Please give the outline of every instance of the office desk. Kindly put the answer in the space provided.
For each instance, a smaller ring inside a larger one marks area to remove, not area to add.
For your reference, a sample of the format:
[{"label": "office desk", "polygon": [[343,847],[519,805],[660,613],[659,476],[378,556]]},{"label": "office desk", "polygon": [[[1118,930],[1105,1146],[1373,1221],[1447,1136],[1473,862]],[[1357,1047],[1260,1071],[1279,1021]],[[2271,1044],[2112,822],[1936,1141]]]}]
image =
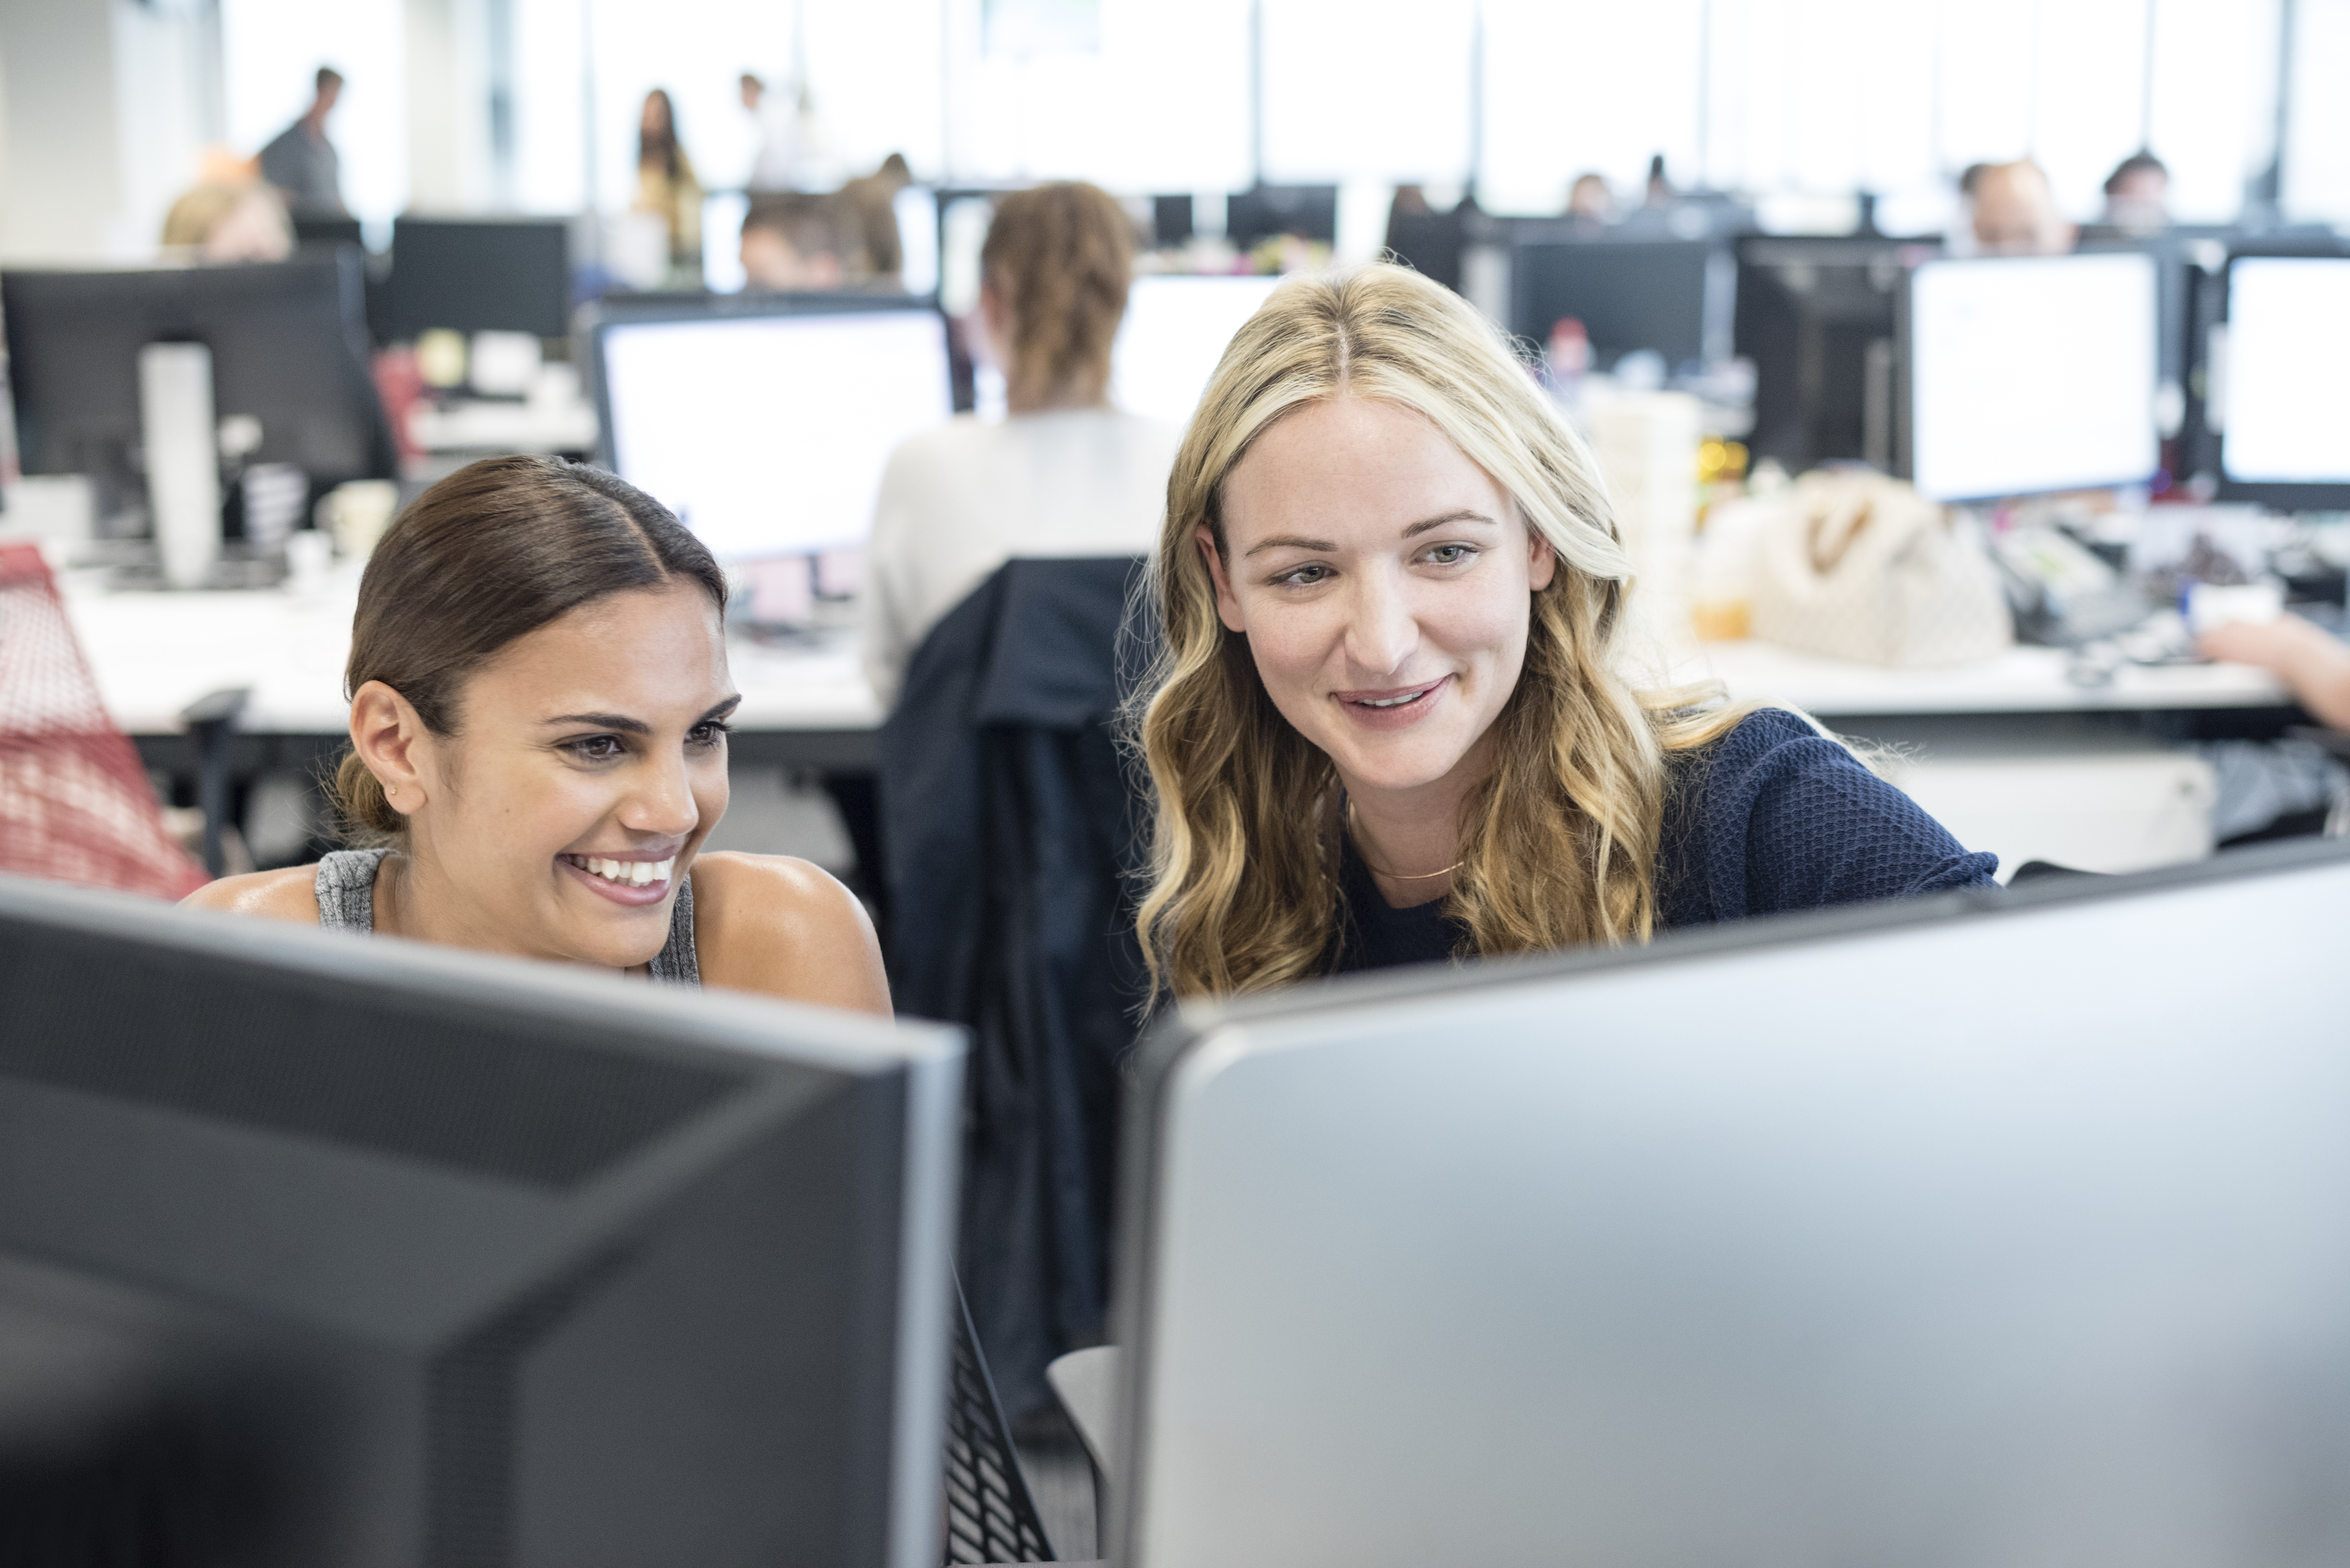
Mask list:
[{"label": "office desk", "polygon": [[1830,659],[1752,640],[1698,644],[1672,666],[1677,679],[1721,679],[1733,696],[1792,704],[1825,720],[1875,716],[1946,719],[2291,708],[2293,698],[2272,675],[2251,667],[2223,664],[2119,668],[2109,683],[2081,686],[2067,678],[2069,656],[2061,649],[2020,646],[1991,660],[1944,669],[1896,670]]},{"label": "office desk", "polygon": [[[340,689],[357,592],[357,573],[344,572],[310,597],[269,591],[188,594],[94,592],[68,578],[68,609],[109,713],[140,745],[151,765],[173,766],[183,752],[179,714],[196,699],[222,688],[249,687],[252,694],[240,719],[234,765],[240,771],[283,764],[298,765],[339,745],[347,732],[347,708]],[[736,757],[761,764],[854,771],[871,768],[879,713],[859,670],[853,639],[844,636],[800,648],[764,648],[737,641],[730,649],[731,667],[743,694],[732,749]]]}]

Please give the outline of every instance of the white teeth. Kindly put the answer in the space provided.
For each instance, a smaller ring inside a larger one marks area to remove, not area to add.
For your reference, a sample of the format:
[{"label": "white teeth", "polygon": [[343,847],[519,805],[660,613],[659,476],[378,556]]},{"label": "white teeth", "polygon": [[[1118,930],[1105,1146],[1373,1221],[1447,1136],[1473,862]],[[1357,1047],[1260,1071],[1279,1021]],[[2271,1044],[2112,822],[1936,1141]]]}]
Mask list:
[{"label": "white teeth", "polygon": [[1361,700],[1361,705],[1378,708],[1388,708],[1414,701],[1424,696],[1426,692],[1414,692],[1402,697],[1382,700]]},{"label": "white teeth", "polygon": [[641,887],[668,881],[674,866],[674,857],[658,862],[627,862],[603,857],[580,857],[578,863],[592,874],[625,886]]}]

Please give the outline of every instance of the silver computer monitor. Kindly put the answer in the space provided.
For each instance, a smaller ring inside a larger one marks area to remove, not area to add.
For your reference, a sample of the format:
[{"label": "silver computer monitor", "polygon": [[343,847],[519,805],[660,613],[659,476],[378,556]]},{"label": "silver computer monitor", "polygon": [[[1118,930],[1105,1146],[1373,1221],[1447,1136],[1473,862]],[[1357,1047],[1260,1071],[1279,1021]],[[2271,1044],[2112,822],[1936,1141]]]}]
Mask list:
[{"label": "silver computer monitor", "polygon": [[1908,276],[1901,356],[1906,370],[1908,473],[1922,494],[1941,501],[1976,500],[2148,482],[2159,467],[2157,263],[2145,253],[2116,253],[2052,257],[1938,260],[1917,266]]},{"label": "silver computer monitor", "polygon": [[2283,505],[2324,510],[2350,504],[2350,452],[2342,433],[2350,424],[2350,384],[2335,369],[2350,350],[2350,257],[2239,255],[2227,267],[2226,320],[2213,346],[2206,420],[2219,431],[2221,482],[2231,493]]},{"label": "silver computer monitor", "polygon": [[724,561],[816,553],[861,545],[869,531],[887,460],[899,442],[951,418],[953,410],[945,320],[927,302],[847,296],[743,296],[695,306],[650,301],[640,318],[608,318],[597,327],[598,388],[608,458],[615,471],[669,506]]},{"label": "silver computer monitor", "polygon": [[1146,275],[1135,279],[1113,351],[1112,401],[1121,410],[1187,424],[1233,334],[1258,309],[1280,281],[1279,277],[1246,275]]},{"label": "silver computer monitor", "polygon": [[1132,1104],[1118,1330],[1128,1365],[1115,1559],[1133,1568],[1566,1563],[1653,1568],[1711,1564],[2315,1564],[2350,1558],[2350,1021],[2338,977],[2350,912],[2350,853],[2329,847],[2246,853],[2239,863],[1745,924],[1627,951],[1367,977],[1187,1013],[1147,1045]]}]

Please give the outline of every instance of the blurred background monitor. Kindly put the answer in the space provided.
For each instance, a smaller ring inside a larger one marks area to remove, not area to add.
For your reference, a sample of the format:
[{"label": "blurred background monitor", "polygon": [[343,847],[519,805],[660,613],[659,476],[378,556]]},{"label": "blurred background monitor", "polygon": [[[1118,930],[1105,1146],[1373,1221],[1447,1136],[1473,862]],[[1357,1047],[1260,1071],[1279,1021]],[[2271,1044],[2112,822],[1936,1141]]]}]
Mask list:
[{"label": "blurred background monitor", "polygon": [[1553,237],[1554,225],[1520,224],[1511,250],[1511,330],[1539,344],[1547,342],[1556,323],[1570,317],[1582,322],[1591,346],[1594,369],[1610,370],[1626,354],[1645,350],[1660,355],[1668,371],[1727,361],[1732,351],[1736,284],[1735,261],[1728,248],[1709,240],[1631,240]]},{"label": "blurred background monitor", "polygon": [[1755,364],[1754,423],[1749,444],[1755,458],[1773,458],[1794,474],[1831,461],[1866,462],[1889,468],[1897,301],[1904,268],[1930,249],[1877,238],[1792,238],[1746,236],[1738,242],[1734,350]]},{"label": "blurred background monitor", "polygon": [[[2350,902],[2350,851],[2277,846],[2134,878],[2073,879],[1669,935],[1648,948],[1392,972],[1195,1011],[1146,1044],[1132,1078],[1121,1284],[1126,1466],[1112,1562],[1172,1568],[1308,1560],[1382,1568],[1440,1563],[2343,1563],[2350,1551],[2350,1066],[2334,985],[2105,985],[2102,975],[2332,973]],[[1981,1006],[1920,1009],[1959,976],[1996,977]]]},{"label": "blurred background monitor", "polygon": [[354,217],[295,216],[291,220],[296,244],[301,246],[349,244],[364,246],[364,240],[361,221]]},{"label": "blurred background monitor", "polygon": [[2213,338],[2206,420],[2217,431],[2221,494],[2298,511],[2350,509],[2350,256],[2235,254],[2226,264],[2223,327]]},{"label": "blurred background monitor", "polygon": [[71,272],[0,271],[0,313],[5,313],[21,468],[32,474],[88,474],[101,521],[143,503],[138,359],[140,349],[152,341],[203,342],[211,349],[216,418],[251,417],[261,438],[249,461],[298,466],[317,492],[350,479],[396,477],[397,454],[369,374],[360,253],[348,247],[284,262],[149,271]]},{"label": "blurred background monitor", "polygon": [[568,336],[570,292],[569,220],[556,218],[422,218],[403,216],[395,220],[384,314],[388,336],[404,341],[430,329],[516,332],[551,338]]},{"label": "blurred background monitor", "polygon": [[383,1563],[936,1564],[961,1048],[950,1031],[720,994],[629,985],[394,940],[369,941],[0,879],[0,1558],[14,1562],[296,1564]]},{"label": "blurred background monitor", "polygon": [[1905,434],[1896,459],[1923,495],[1940,501],[1979,500],[2147,482],[2158,472],[2158,309],[2155,260],[2136,252],[2052,257],[1937,260],[1907,274],[1899,357]]},{"label": "blurred background monitor", "polygon": [[1145,275],[1135,278],[1114,349],[1111,401],[1123,411],[1187,424],[1232,337],[1282,281],[1273,276]]},{"label": "blurred background monitor", "polygon": [[715,191],[705,195],[701,211],[703,286],[712,293],[728,294],[740,293],[748,281],[741,259],[742,229],[749,210],[750,195],[744,191]]},{"label": "blurred background monitor", "polygon": [[1264,240],[1286,235],[1326,244],[1336,243],[1337,189],[1336,185],[1260,185],[1227,197],[1225,224],[1227,239],[1243,251]]},{"label": "blurred background monitor", "polygon": [[868,532],[887,459],[900,441],[945,422],[953,413],[945,320],[929,301],[869,296],[748,296],[647,303],[640,311],[609,301],[593,333],[606,465],[667,504],[724,560],[810,554],[860,545]]}]

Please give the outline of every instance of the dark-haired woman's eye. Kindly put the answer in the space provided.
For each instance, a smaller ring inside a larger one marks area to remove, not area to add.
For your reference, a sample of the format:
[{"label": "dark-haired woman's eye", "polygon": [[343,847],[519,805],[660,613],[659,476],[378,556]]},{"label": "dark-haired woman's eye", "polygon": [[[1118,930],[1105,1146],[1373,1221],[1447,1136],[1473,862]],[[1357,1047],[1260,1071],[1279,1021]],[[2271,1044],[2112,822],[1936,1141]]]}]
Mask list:
[{"label": "dark-haired woman's eye", "polygon": [[625,754],[625,746],[618,737],[608,734],[588,736],[564,742],[564,747],[583,762],[600,763],[615,760]]},{"label": "dark-haired woman's eye", "polygon": [[722,743],[724,736],[732,732],[733,727],[723,721],[705,721],[689,732],[689,743],[702,747],[713,747]]}]

